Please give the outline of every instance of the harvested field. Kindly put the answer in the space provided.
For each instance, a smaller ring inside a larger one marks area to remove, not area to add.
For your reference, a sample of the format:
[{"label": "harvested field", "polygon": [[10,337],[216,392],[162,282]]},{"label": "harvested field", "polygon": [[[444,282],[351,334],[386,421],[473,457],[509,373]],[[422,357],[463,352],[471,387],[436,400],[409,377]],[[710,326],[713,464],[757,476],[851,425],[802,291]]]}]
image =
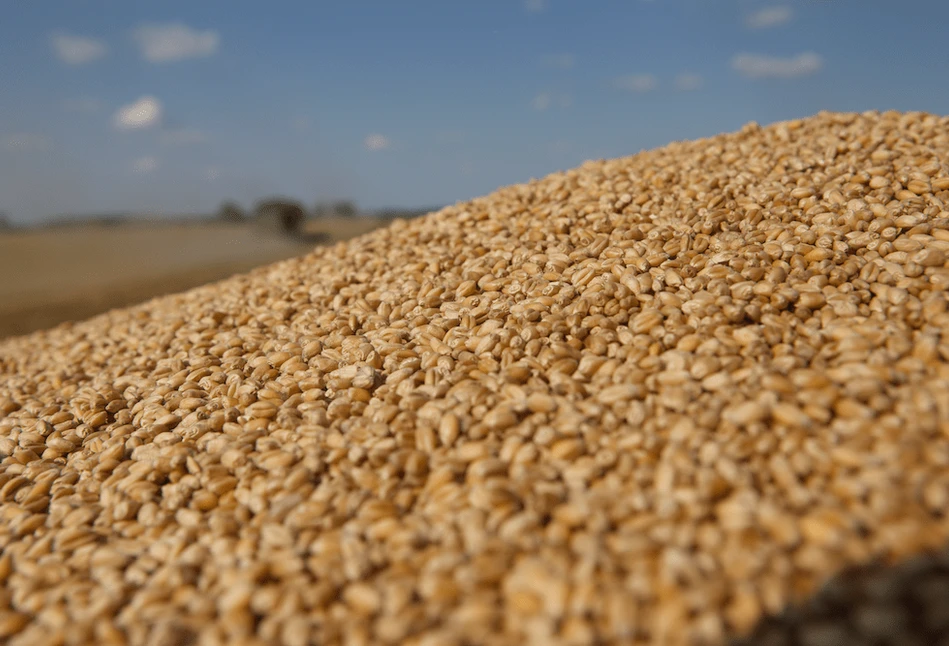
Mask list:
[{"label": "harvested field", "polygon": [[748,643],[771,644],[932,643],[947,639],[945,568],[937,560],[923,577],[870,575],[831,585],[833,612],[795,610],[835,576],[861,565],[896,566],[949,543],[949,163],[949,117],[889,112],[817,116],[669,146],[548,176],[209,285],[43,332],[0,342],[0,634],[13,646],[33,644],[719,644],[750,635]]},{"label": "harvested field", "polygon": [[0,234],[0,338],[50,327],[66,321],[81,320],[114,308],[136,304],[153,297],[181,291],[310,251],[323,235],[331,243],[365,233],[381,225],[382,221],[375,218],[327,218],[307,223],[305,236],[300,239],[263,234],[251,224],[211,223],[200,222],[191,224],[133,223],[105,226],[76,225]]}]

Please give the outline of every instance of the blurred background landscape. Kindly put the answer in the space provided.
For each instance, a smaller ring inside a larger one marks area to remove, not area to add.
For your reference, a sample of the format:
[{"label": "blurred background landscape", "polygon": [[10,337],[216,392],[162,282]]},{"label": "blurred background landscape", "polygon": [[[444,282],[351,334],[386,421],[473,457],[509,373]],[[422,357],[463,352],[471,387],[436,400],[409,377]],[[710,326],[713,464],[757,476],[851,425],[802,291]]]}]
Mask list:
[{"label": "blurred background landscape", "polygon": [[711,136],[754,121],[764,124],[821,111],[910,110],[949,113],[949,48],[944,44],[949,4],[938,0],[558,0],[488,0],[478,3],[449,3],[441,0],[330,2],[224,0],[119,3],[100,0],[9,3],[0,22],[0,337],[28,332],[213,281],[384,226],[395,217],[410,217],[594,159],[620,157],[679,140]]},{"label": "blurred background landscape", "polygon": [[72,215],[29,226],[0,228],[0,338],[51,327],[65,321],[80,320],[114,308],[138,303],[155,296],[178,292],[264,265],[312,251],[314,246],[342,241],[390,223],[395,218],[413,218],[435,209],[390,209],[361,214],[351,202],[315,206],[310,212],[291,199],[261,200],[250,213],[231,201],[223,204],[215,214],[134,214]]}]

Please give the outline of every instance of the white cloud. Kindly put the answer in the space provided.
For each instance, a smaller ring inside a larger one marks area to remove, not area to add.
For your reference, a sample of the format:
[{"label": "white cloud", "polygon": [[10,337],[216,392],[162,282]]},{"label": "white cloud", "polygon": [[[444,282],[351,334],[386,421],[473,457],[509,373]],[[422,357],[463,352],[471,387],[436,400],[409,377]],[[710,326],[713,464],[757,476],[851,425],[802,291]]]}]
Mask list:
[{"label": "white cloud", "polygon": [[69,99],[63,102],[63,107],[66,111],[84,113],[89,114],[97,112],[102,108],[101,102],[96,99],[87,97],[83,97],[79,98]]},{"label": "white cloud", "polygon": [[811,52],[806,52],[790,58],[778,58],[761,55],[743,53],[735,56],[732,60],[732,67],[745,77],[755,79],[775,78],[786,79],[810,75],[815,73],[823,67],[823,60],[818,54]]},{"label": "white cloud", "polygon": [[559,69],[566,70],[574,68],[576,63],[575,55],[568,53],[564,53],[562,54],[555,54],[544,56],[544,63],[548,66]]},{"label": "white cloud", "polygon": [[211,166],[207,168],[204,173],[204,176],[207,181],[214,181],[218,179],[221,175],[221,171],[216,167]]},{"label": "white cloud", "polygon": [[543,12],[546,8],[547,3],[546,0],[524,0],[525,7],[529,12],[534,13],[538,13]]},{"label": "white cloud", "polygon": [[674,81],[674,84],[677,90],[686,91],[696,90],[702,87],[704,81],[701,76],[691,73],[682,73],[677,75]]},{"label": "white cloud", "polygon": [[144,25],[134,31],[133,35],[139,46],[143,57],[151,63],[161,63],[178,61],[190,58],[210,56],[217,51],[220,41],[219,34],[214,30],[199,31],[185,25],[176,23],[160,25],[158,24]]},{"label": "white cloud", "polygon": [[168,145],[186,145],[206,142],[208,137],[205,133],[199,130],[189,129],[181,129],[169,130],[161,134],[161,143]]},{"label": "white cloud", "polygon": [[108,49],[105,44],[100,41],[90,38],[57,32],[50,36],[50,42],[57,57],[62,61],[70,65],[81,65],[89,63],[102,57],[107,53]]},{"label": "white cloud", "polygon": [[778,26],[786,23],[792,19],[792,11],[789,7],[783,6],[773,6],[758,11],[749,15],[746,19],[746,27],[753,29],[763,29]]},{"label": "white cloud", "polygon": [[657,80],[652,74],[638,74],[636,75],[629,75],[617,78],[613,82],[614,88],[627,91],[641,93],[652,91],[657,87]]},{"label": "white cloud", "polygon": [[390,147],[390,141],[386,136],[379,134],[369,134],[364,140],[364,144],[367,149],[374,151],[381,150]]},{"label": "white cloud", "polygon": [[30,133],[16,133],[6,137],[5,142],[5,147],[10,150],[15,151],[24,152],[43,151],[50,150],[52,146],[50,139],[46,136]]},{"label": "white cloud", "polygon": [[548,93],[540,93],[533,98],[531,104],[534,109],[540,111],[546,110],[550,107],[552,99],[551,95]]},{"label": "white cloud", "polygon": [[127,130],[148,128],[160,124],[162,113],[162,107],[160,102],[152,96],[144,96],[133,103],[119,108],[114,117],[114,126],[121,130]]},{"label": "white cloud", "polygon": [[157,169],[158,165],[158,160],[152,156],[144,156],[135,160],[132,164],[132,171],[138,174],[147,174]]}]

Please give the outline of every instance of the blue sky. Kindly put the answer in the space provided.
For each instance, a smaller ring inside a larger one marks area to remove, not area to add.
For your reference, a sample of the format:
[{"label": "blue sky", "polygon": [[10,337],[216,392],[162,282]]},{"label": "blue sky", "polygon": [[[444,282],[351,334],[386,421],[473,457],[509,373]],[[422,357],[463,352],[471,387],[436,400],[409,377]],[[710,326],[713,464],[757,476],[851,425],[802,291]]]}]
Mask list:
[{"label": "blue sky", "polygon": [[14,222],[30,222],[61,214],[112,211],[209,212],[226,198],[250,206],[257,198],[280,194],[306,203],[349,197],[365,208],[444,205],[580,164],[584,159],[618,157],[665,144],[734,130],[751,119],[763,124],[829,110],[899,109],[949,114],[948,2],[931,0],[550,0],[279,2],[232,0],[133,2],[114,0],[37,0],[6,3],[0,30],[0,207]]}]

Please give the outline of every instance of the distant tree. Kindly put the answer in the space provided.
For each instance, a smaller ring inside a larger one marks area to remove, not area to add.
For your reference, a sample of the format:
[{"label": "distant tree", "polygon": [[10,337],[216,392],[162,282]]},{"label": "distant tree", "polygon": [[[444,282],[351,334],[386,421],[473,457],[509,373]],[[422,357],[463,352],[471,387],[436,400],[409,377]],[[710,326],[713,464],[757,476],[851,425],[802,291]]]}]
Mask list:
[{"label": "distant tree", "polygon": [[262,229],[292,235],[299,235],[302,231],[302,226],[306,218],[306,214],[301,204],[295,201],[283,198],[271,198],[258,203],[254,212],[255,223]]},{"label": "distant tree", "polygon": [[218,211],[218,218],[223,221],[230,222],[242,222],[246,220],[246,215],[243,209],[237,204],[231,201],[227,201],[221,205]]},{"label": "distant tree", "polygon": [[0,230],[4,230],[12,228],[10,220],[5,212],[0,211]]},{"label": "distant tree", "polygon": [[107,214],[102,214],[93,221],[100,226],[111,227],[118,226],[124,223],[127,219],[126,215],[117,213],[111,213]]},{"label": "distant tree", "polygon": [[352,217],[356,215],[357,209],[354,203],[350,201],[339,201],[334,205],[333,209],[336,214],[343,217]]},{"label": "distant tree", "polygon": [[314,205],[312,212],[312,216],[315,218],[324,218],[330,215],[332,211],[332,207],[328,204],[324,202],[319,202]]},{"label": "distant tree", "polygon": [[398,218],[407,219],[411,219],[423,216],[440,210],[443,207],[425,207],[416,209],[396,208],[388,208],[376,211],[376,216],[382,219],[389,220]]}]

